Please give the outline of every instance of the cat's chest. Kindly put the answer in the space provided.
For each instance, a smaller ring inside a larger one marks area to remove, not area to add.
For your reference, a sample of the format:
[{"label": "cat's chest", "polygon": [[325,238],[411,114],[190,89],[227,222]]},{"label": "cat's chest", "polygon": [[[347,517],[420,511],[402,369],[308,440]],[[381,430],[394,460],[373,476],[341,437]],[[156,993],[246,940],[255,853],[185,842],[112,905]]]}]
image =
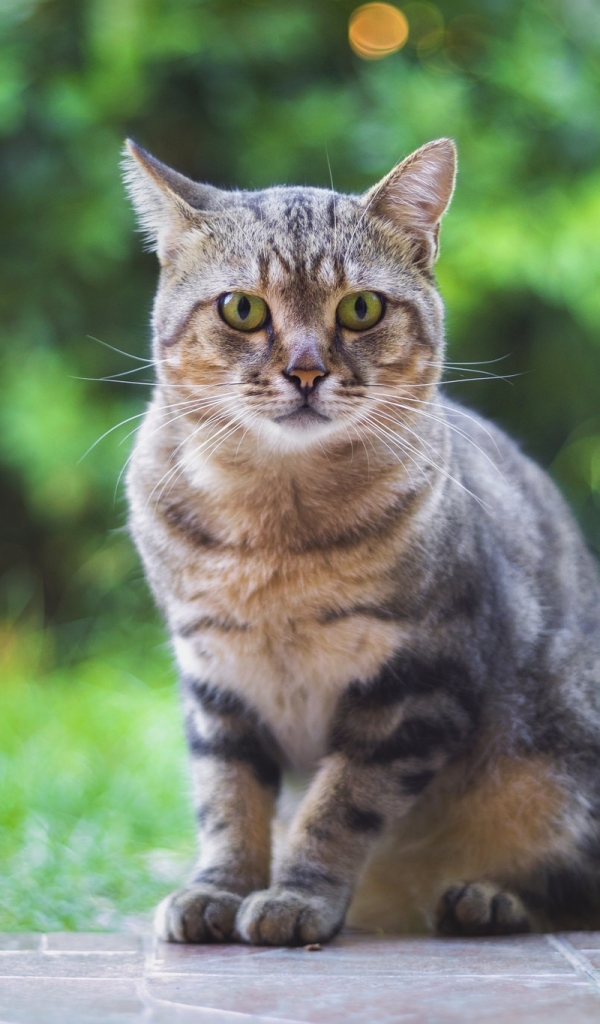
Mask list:
[{"label": "cat's chest", "polygon": [[383,612],[390,586],[376,553],[322,551],[295,555],[270,551],[230,551],[196,553],[179,578],[178,593],[170,594],[169,614],[177,656],[182,671],[240,695],[257,710],[291,763],[298,768],[310,768],[323,755],[331,718],[340,695],[352,680],[372,678],[404,638],[404,630]]}]

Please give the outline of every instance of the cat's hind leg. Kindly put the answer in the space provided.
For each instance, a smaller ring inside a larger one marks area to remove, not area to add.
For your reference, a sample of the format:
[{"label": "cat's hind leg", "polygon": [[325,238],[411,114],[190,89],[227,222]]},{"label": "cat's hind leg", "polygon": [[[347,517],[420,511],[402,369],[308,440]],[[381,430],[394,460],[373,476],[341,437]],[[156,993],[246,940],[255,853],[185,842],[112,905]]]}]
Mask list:
[{"label": "cat's hind leg", "polygon": [[535,928],[530,915],[519,896],[495,883],[487,881],[473,881],[454,884],[447,888],[439,900],[435,912],[435,926],[438,934],[444,936],[469,936],[502,935],[528,932]]}]

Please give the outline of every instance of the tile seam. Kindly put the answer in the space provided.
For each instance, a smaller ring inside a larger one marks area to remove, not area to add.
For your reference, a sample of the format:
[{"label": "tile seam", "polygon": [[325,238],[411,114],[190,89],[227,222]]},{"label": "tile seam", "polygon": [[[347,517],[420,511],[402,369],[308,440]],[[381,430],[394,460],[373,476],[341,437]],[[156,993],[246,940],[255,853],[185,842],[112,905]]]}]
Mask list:
[{"label": "tile seam", "polygon": [[[146,974],[146,978],[153,981],[160,980],[205,979],[242,982],[241,981],[255,982],[259,980],[270,981],[280,979],[281,975],[274,973],[265,973],[259,975],[201,971],[203,972],[154,972]],[[549,978],[559,980],[564,980],[572,977],[568,972],[549,971],[533,971],[521,974],[510,972],[452,972],[452,978],[511,979],[524,981],[530,978]],[[385,979],[420,978],[431,980],[448,977],[443,973],[414,970],[402,972],[381,972],[369,971],[369,977],[379,980]],[[318,975],[307,972],[294,975],[300,980],[320,978],[346,980],[355,978],[351,973],[340,973],[330,972]]]},{"label": "tile seam", "polygon": [[[141,960],[144,954],[139,949],[44,949],[44,956],[139,956]],[[30,952],[37,953],[37,949],[29,949],[19,950],[13,952]],[[5,950],[11,952],[14,950]]]},{"label": "tile seam", "polygon": [[553,935],[546,935],[545,937],[548,943],[564,957],[574,968],[579,975],[584,977],[591,982],[596,992],[600,993],[600,973],[594,969],[587,959],[581,954],[575,948],[566,938]]},{"label": "tile seam", "polygon": [[148,990],[145,978],[139,980],[136,986],[138,997],[147,1009],[157,1008],[182,1009],[193,1012],[199,1012],[204,1015],[221,1015],[224,1022],[229,1021],[250,1024],[254,1021],[272,1024],[302,1024],[298,1021],[290,1018],[273,1017],[262,1014],[250,1014],[242,1012],[207,1006],[201,1006],[164,999],[152,995]]},{"label": "tile seam", "polygon": [[108,977],[104,976],[87,975],[83,977],[80,975],[46,975],[32,974],[28,975],[20,974],[4,974],[0,976],[0,984],[4,981],[8,980],[31,981],[75,981],[86,983],[91,981],[96,982],[103,982],[113,984],[116,982],[129,982],[134,983],[140,980],[140,976],[136,975],[125,977],[118,975]]}]

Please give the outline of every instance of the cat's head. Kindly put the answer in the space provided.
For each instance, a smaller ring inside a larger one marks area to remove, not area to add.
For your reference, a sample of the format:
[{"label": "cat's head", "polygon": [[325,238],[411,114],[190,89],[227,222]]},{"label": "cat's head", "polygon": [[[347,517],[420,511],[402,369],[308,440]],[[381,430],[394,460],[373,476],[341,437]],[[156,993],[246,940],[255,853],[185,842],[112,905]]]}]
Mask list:
[{"label": "cat's head", "polygon": [[141,224],[162,263],[153,319],[157,375],[172,404],[181,402],[181,416],[241,425],[271,444],[292,448],[373,427],[385,431],[385,419],[400,402],[410,420],[411,403],[426,399],[439,378],[443,352],[443,307],[432,276],[440,220],[451,198],[455,174],[455,146],[450,139],[439,139],[414,152],[364,195],[355,196],[309,187],[277,187],[254,192],[230,192],[190,181],[130,142],[126,154],[126,181]]}]

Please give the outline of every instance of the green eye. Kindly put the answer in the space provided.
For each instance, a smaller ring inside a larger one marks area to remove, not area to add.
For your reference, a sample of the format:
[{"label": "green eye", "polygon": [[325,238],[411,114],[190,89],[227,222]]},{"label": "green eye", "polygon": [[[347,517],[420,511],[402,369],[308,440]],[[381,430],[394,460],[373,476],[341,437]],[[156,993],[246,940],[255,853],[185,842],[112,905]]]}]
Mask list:
[{"label": "green eye", "polygon": [[354,331],[363,331],[375,325],[382,318],[384,311],[384,303],[382,298],[378,293],[371,291],[362,291],[345,296],[337,306],[337,320],[343,326]]},{"label": "green eye", "polygon": [[239,330],[247,332],[256,330],[265,325],[269,317],[269,308],[263,299],[258,296],[240,292],[226,293],[219,301],[219,311],[222,318],[229,325]]}]

